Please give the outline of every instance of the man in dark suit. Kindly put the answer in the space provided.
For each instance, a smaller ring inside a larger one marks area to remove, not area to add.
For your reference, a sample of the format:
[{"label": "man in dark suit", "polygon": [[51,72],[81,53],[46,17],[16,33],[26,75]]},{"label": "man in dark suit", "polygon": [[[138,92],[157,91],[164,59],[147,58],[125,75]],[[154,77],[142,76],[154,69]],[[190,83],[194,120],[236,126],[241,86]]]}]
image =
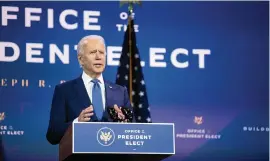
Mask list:
[{"label": "man in dark suit", "polygon": [[113,106],[118,113],[118,118],[125,119],[120,109],[122,107],[126,107],[131,109],[131,106],[126,88],[112,83],[103,79],[102,73],[105,68],[106,56],[106,52],[104,39],[100,36],[95,35],[91,35],[83,38],[78,45],[78,60],[84,72],[76,79],[57,85],[55,89],[52,101],[49,124],[47,134],[46,136],[48,141],[52,144],[58,144],[68,128],[72,123],[74,121],[84,122],[91,121],[97,121],[108,122],[112,121],[107,112],[106,108]]}]

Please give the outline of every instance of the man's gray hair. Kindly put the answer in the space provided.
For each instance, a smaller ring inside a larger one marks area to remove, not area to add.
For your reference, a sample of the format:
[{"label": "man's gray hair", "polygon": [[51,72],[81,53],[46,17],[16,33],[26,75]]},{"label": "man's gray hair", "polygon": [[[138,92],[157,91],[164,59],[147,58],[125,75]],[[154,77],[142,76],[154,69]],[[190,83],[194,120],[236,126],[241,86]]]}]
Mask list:
[{"label": "man's gray hair", "polygon": [[106,47],[105,42],[105,41],[103,37],[99,35],[90,35],[83,37],[79,42],[77,48],[77,54],[83,53],[84,51],[84,45],[87,44],[88,40],[95,39],[97,39],[100,40]]}]

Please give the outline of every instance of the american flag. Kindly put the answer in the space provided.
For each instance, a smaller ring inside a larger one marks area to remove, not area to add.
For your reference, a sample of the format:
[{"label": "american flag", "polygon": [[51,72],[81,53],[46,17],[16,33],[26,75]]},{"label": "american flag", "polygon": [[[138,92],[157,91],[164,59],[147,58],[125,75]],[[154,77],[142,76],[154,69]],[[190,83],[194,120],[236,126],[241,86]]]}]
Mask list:
[{"label": "american flag", "polygon": [[151,123],[150,107],[149,106],[146,89],[146,85],[143,74],[139,52],[139,51],[136,44],[136,37],[134,29],[134,20],[131,18],[129,18],[129,22],[127,29],[125,33],[124,40],[122,46],[122,52],[120,60],[120,62],[117,74],[116,83],[117,84],[127,87],[129,94],[132,107],[133,107],[134,115],[136,122],[147,123]]}]

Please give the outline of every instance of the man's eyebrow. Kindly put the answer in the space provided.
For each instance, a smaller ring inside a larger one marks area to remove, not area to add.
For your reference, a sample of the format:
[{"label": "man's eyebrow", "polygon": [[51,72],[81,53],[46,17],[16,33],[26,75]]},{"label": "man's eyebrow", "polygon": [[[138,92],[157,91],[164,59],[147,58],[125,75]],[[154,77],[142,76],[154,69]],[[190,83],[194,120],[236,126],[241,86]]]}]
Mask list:
[{"label": "man's eyebrow", "polygon": [[91,50],[90,52],[97,52],[96,48],[95,50]]}]

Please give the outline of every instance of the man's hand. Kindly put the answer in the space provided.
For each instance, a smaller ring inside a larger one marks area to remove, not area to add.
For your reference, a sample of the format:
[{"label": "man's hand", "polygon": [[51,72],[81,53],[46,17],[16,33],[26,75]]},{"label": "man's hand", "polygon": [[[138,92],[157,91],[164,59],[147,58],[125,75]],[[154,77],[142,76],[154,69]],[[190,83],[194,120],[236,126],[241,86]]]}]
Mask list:
[{"label": "man's hand", "polygon": [[93,109],[92,105],[83,110],[82,111],[79,116],[78,119],[79,122],[86,122],[90,120],[90,118],[93,114]]},{"label": "man's hand", "polygon": [[127,119],[125,119],[125,115],[122,113],[121,108],[122,107],[118,107],[115,103],[114,108],[118,115],[119,120],[120,119],[124,121],[122,122],[127,122]]}]

